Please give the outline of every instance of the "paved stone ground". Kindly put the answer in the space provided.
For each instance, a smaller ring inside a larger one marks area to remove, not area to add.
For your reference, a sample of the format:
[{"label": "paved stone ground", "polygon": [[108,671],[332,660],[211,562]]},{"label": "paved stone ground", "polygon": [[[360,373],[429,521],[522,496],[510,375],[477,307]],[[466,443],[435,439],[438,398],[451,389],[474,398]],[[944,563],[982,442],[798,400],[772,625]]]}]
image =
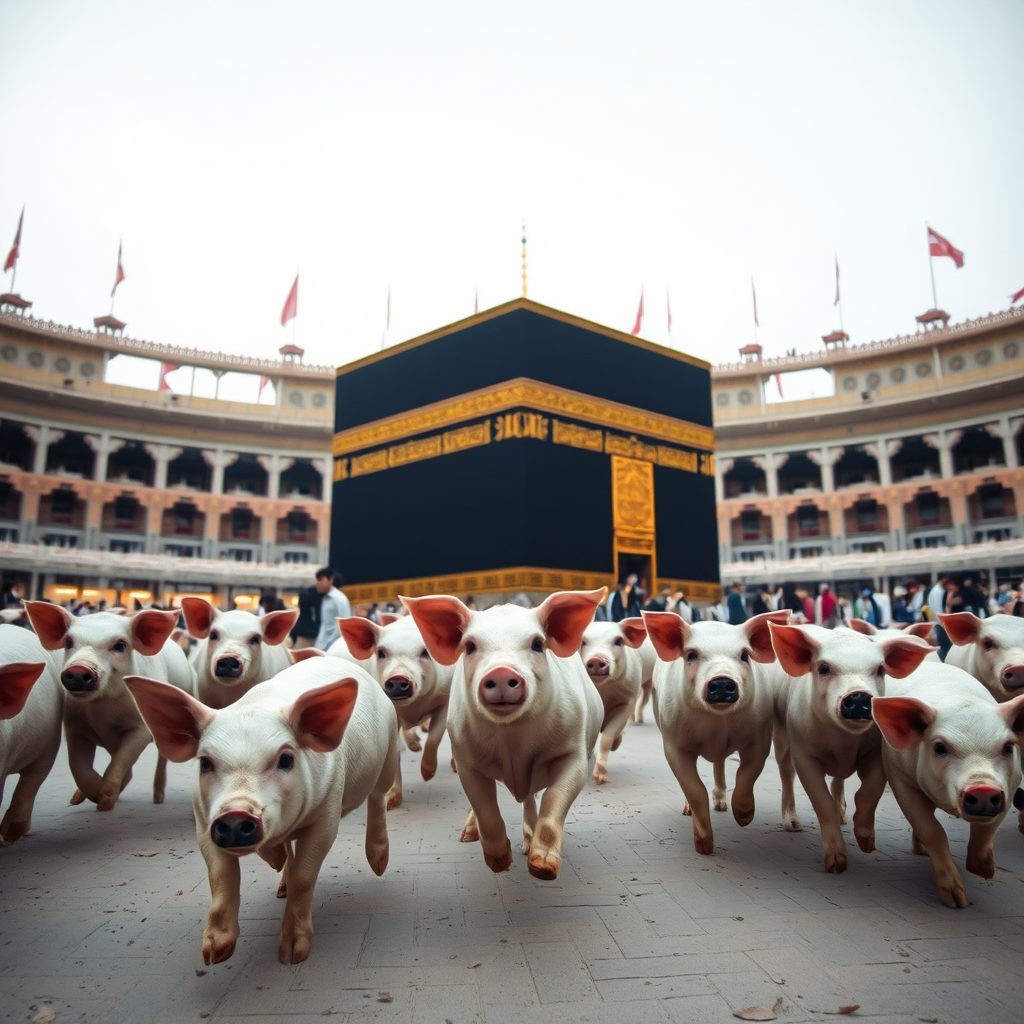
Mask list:
[{"label": "paved stone ground", "polygon": [[[854,1018],[874,1021],[1019,1022],[1024,1001],[1024,838],[1008,820],[997,837],[997,875],[991,882],[964,875],[973,906],[954,912],[938,902],[928,860],[911,854],[908,828],[889,792],[880,807],[877,853],[861,854],[846,827],[851,867],[840,877],[822,872],[818,831],[806,797],[798,804],[807,831],[785,834],[779,820],[779,785],[773,761],[759,781],[756,819],[742,831],[728,814],[715,815],[715,855],[699,857],[654,724],[630,728],[604,788],[589,784],[569,815],[562,874],[554,883],[534,880],[519,853],[510,872],[497,877],[486,868],[478,845],[456,841],[467,808],[457,778],[444,767],[429,785],[418,778],[418,756],[405,751],[406,802],[389,816],[391,863],[383,878],[374,877],[362,855],[363,812],[347,817],[316,888],[312,957],[294,968],[277,961],[277,937],[283,904],[275,898],[277,877],[255,856],[243,860],[242,933],[235,955],[227,963],[204,969],[200,942],[209,896],[205,867],[196,847],[190,797],[194,765],[171,765],[167,801],[160,807],[147,802],[155,751],[149,748],[114,813],[66,805],[73,788],[63,754],[39,796],[32,835],[0,853],[0,1020],[47,1022],[318,1021],[331,1014],[345,1021],[426,1024],[728,1022],[738,1008],[776,1005],[780,1022],[827,1021],[841,1007],[860,1003]],[[957,864],[963,865],[967,828],[953,819],[947,823]],[[519,833],[518,806],[504,793],[503,806],[513,844]]]}]

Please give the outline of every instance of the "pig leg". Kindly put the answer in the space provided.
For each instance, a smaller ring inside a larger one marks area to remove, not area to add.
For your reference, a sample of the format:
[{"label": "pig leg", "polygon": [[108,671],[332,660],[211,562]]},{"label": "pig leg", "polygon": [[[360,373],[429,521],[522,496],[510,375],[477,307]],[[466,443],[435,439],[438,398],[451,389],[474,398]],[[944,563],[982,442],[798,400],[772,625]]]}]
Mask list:
[{"label": "pig leg", "polygon": [[427,781],[433,778],[437,769],[437,751],[446,728],[447,720],[447,707],[443,707],[432,714],[420,768],[422,778]]},{"label": "pig leg", "polygon": [[[103,776],[102,783],[96,810],[105,811],[113,809],[120,793],[129,780],[132,768],[145,748],[152,740],[151,734],[144,728],[137,728],[126,733],[119,748],[111,753],[111,760]],[[154,802],[158,802],[154,792]]]},{"label": "pig leg", "polygon": [[537,802],[535,794],[530,794],[523,800],[523,852],[529,855],[534,833],[536,829],[538,818]]},{"label": "pig leg", "polygon": [[995,858],[993,846],[993,841],[997,826],[989,824],[971,823],[966,860],[966,866],[967,870],[984,878],[993,878],[995,871]]},{"label": "pig leg", "polygon": [[692,815],[694,846],[698,853],[707,855],[713,852],[714,845],[707,790],[697,770],[696,755],[680,750],[665,744],[666,758],[672,771],[680,785]]},{"label": "pig leg", "polygon": [[[385,761],[385,766],[377,783],[367,798],[365,845],[365,851],[368,863],[376,875],[383,875],[389,860],[389,842],[386,819],[387,814],[388,772]],[[399,746],[396,742],[396,760],[400,754]]]},{"label": "pig leg", "polygon": [[[273,846],[262,846],[256,851],[258,856],[275,870],[279,872],[283,870],[289,855],[290,843],[283,843]],[[284,898],[287,894],[285,879],[282,875],[277,892],[277,898]]]},{"label": "pig leg", "polygon": [[[52,761],[47,757],[42,764],[37,763],[25,768],[20,774],[9,806],[0,823],[0,846],[7,846],[22,838],[30,829],[32,812],[36,796],[52,765]],[[0,785],[0,801],[3,793]]]},{"label": "pig leg", "polygon": [[824,853],[823,859],[825,872],[841,874],[847,868],[847,853],[841,829],[839,812],[825,779],[824,767],[813,758],[803,756],[797,751],[793,751],[793,760],[802,785],[810,800],[819,823]]},{"label": "pig leg", "polygon": [[621,742],[622,736],[629,714],[630,707],[628,703],[614,707],[606,718],[606,723],[601,735],[599,749],[593,774],[594,779],[599,785],[608,781],[607,766],[609,752],[616,749]]},{"label": "pig leg", "polygon": [[240,859],[222,852],[210,843],[201,841],[200,846],[207,862],[212,901],[203,938],[203,962],[208,965],[224,961],[232,956],[240,932],[238,918],[240,903]]},{"label": "pig leg", "polygon": [[[761,753],[754,749],[740,751],[740,763],[736,776],[735,786],[732,799],[732,809],[734,818],[740,826],[744,827],[754,819],[755,807],[754,786],[764,768],[767,752]],[[719,768],[721,765],[721,784],[722,796],[724,801],[724,761],[715,763],[715,778],[716,810],[719,785]]]},{"label": "pig leg", "polygon": [[161,755],[158,754],[153,786],[153,803],[158,804],[163,804],[165,797],[167,773],[167,759]]},{"label": "pig leg", "polygon": [[[324,822],[318,822],[299,831],[295,836],[293,855],[285,866],[287,890],[287,902],[282,921],[278,960],[286,965],[300,963],[308,957],[313,933],[312,916],[312,897],[319,870],[337,835],[338,825],[336,820],[331,828]],[[382,795],[378,795],[376,813],[385,814]]]},{"label": "pig leg", "polygon": [[557,878],[562,860],[564,822],[569,809],[585,784],[587,772],[587,761],[578,755],[566,755],[551,764],[550,768],[552,781],[545,790],[541,800],[540,811],[530,848],[528,860],[528,869],[532,875],[543,880],[552,880]]},{"label": "pig leg", "polygon": [[401,768],[401,749],[400,745],[396,744],[394,760],[394,764],[393,781],[387,793],[386,800],[386,806],[387,810],[392,810],[400,806],[403,798]]},{"label": "pig leg", "polygon": [[410,751],[416,752],[421,749],[421,745],[415,727],[410,728],[402,727],[400,731],[403,739],[407,747]]},{"label": "pig leg", "polygon": [[475,813],[471,807],[460,837],[460,842],[466,843],[479,841],[479,832],[477,826]]},{"label": "pig leg", "polygon": [[727,810],[728,805],[726,801],[727,785],[725,770],[725,759],[713,763],[713,773],[714,785],[712,793],[714,810],[722,812]]},{"label": "pig leg", "polygon": [[947,835],[935,816],[936,805],[911,781],[907,779],[899,771],[894,771],[889,781],[898,804],[911,826],[916,844],[922,846],[931,860],[937,889],[942,902],[952,908],[968,907],[969,903],[961,877],[950,855]]},{"label": "pig leg", "polygon": [[649,680],[641,685],[641,690],[638,696],[634,710],[630,717],[630,721],[635,724],[644,724],[644,707],[649,699],[651,694],[651,681]]},{"label": "pig leg", "polygon": [[496,793],[496,782],[473,768],[463,765],[460,769],[460,780],[473,809],[486,864],[494,872],[508,871],[512,863],[511,845],[507,835],[505,824],[501,816]]},{"label": "pig leg", "polygon": [[69,766],[77,788],[70,801],[71,805],[77,805],[88,799],[94,802],[98,801],[103,780],[93,766],[97,745],[79,733],[67,732],[67,739]]},{"label": "pig leg", "polygon": [[794,785],[795,771],[792,758],[792,751],[788,735],[784,727],[776,720],[773,736],[777,766],[779,770],[782,793],[782,817],[784,829],[789,832],[803,831],[803,827],[795,808],[795,790]]},{"label": "pig leg", "polygon": [[837,806],[841,824],[847,824],[847,807],[845,795],[845,779],[835,776],[832,781],[831,788],[832,796]]},{"label": "pig leg", "polygon": [[[884,791],[887,780],[880,756],[876,752],[866,764],[862,763],[857,770],[862,783],[855,796],[855,809],[853,817],[854,835],[861,850],[866,853],[874,852],[875,848],[875,831],[874,822],[876,809]],[[832,790],[834,796],[837,780],[842,787],[843,780],[834,778]]]}]

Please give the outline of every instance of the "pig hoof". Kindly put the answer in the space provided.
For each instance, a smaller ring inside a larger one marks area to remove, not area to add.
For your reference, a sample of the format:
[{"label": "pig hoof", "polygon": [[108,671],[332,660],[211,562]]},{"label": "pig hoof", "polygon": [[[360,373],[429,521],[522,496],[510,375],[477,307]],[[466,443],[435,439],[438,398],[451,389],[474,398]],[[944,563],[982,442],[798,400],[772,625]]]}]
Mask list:
[{"label": "pig hoof", "polygon": [[790,816],[784,816],[783,821],[784,829],[788,832],[798,832],[803,831],[803,827],[801,821],[794,815]]},{"label": "pig hoof", "polygon": [[400,806],[402,802],[402,793],[399,791],[393,792],[389,791],[386,801],[386,809],[390,811]]},{"label": "pig hoof", "polygon": [[714,801],[714,807],[715,811],[722,812],[726,811],[728,807],[727,801],[723,798],[716,798]]},{"label": "pig hoof", "polygon": [[450,760],[450,764],[452,772],[457,774],[458,772],[454,755]]},{"label": "pig hoof", "polygon": [[435,776],[437,767],[436,762],[428,766],[425,762],[421,764],[421,775],[424,781],[430,781]]},{"label": "pig hoof", "polygon": [[621,734],[615,738],[611,747],[611,751],[615,751],[618,750],[622,742],[622,736]]},{"label": "pig hoof", "polygon": [[408,749],[413,752],[417,752],[421,750],[422,746],[415,733],[410,731],[403,734]]},{"label": "pig hoof", "polygon": [[593,775],[596,784],[600,785],[606,783],[608,780],[607,772],[596,768]]},{"label": "pig hoof", "polygon": [[494,856],[485,852],[485,861],[487,865],[492,871],[496,873],[508,871],[511,867],[512,863],[511,843],[507,839],[505,852],[498,856]]},{"label": "pig hoof", "polygon": [[371,848],[368,846],[366,852],[368,864],[378,877],[384,874],[389,861],[389,844],[386,839],[383,844],[377,845]]},{"label": "pig hoof", "polygon": [[113,810],[116,804],[116,797],[101,797],[97,804],[97,810],[103,812]]},{"label": "pig hoof", "polygon": [[682,812],[684,816],[692,816],[692,811],[688,802],[684,804],[683,810]]},{"label": "pig hoof", "polygon": [[287,884],[286,879],[282,878],[277,889],[276,898],[283,899],[287,898]]},{"label": "pig hoof", "polygon": [[282,964],[297,964],[306,960],[309,955],[311,943],[311,935],[299,935],[287,937],[282,935],[279,950],[279,959]]},{"label": "pig hoof", "polygon": [[874,852],[876,848],[874,833],[868,834],[856,835],[858,845],[862,852],[869,853]]},{"label": "pig hoof", "polygon": [[917,836],[918,835],[912,833],[912,849],[914,854],[921,855],[927,855],[927,850],[925,846]]},{"label": "pig hoof", "polygon": [[165,799],[165,794],[162,790],[158,792],[154,792],[153,799],[153,804],[162,804]]},{"label": "pig hoof", "polygon": [[753,820],[755,812],[754,807],[746,808],[740,808],[734,805],[733,810],[734,819],[741,827],[745,827]]},{"label": "pig hoof", "polygon": [[78,805],[84,802],[86,798],[81,789],[76,789],[68,803],[73,806]]},{"label": "pig hoof", "polygon": [[834,854],[826,853],[824,859],[824,868],[826,872],[838,874],[844,872],[847,867],[847,859],[845,853],[840,852]]},{"label": "pig hoof", "polygon": [[968,871],[981,877],[987,879],[993,877],[995,872],[995,860],[994,853],[991,852],[977,856],[972,856],[969,851],[966,860],[966,867]]},{"label": "pig hoof", "polygon": [[948,885],[938,887],[939,896],[943,903],[947,906],[954,909],[961,909],[971,905],[968,899],[961,880],[958,877]]},{"label": "pig hoof", "polygon": [[477,842],[479,839],[479,834],[476,827],[466,827],[461,832],[459,841],[463,843],[468,843]]},{"label": "pig hoof", "polygon": [[547,855],[535,854],[530,857],[528,863],[528,869],[531,875],[542,880],[553,880],[557,878],[562,857],[550,851]]},{"label": "pig hoof", "polygon": [[713,836],[709,835],[704,837],[694,835],[694,847],[697,853],[704,855],[712,855],[714,847]]},{"label": "pig hoof", "polygon": [[203,960],[205,965],[210,965],[222,962],[228,959],[233,955],[237,940],[237,934],[232,934],[225,932],[209,932],[204,935],[203,950]]},{"label": "pig hoof", "polygon": [[9,821],[4,822],[2,827],[0,827],[0,846],[9,846],[27,834],[30,828],[30,821]]}]

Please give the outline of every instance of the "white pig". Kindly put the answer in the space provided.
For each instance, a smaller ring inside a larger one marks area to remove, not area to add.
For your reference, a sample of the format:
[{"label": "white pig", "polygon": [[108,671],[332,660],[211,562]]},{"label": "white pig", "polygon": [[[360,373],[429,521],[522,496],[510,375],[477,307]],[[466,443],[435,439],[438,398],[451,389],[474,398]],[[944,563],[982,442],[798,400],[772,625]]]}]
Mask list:
[{"label": "white pig", "polygon": [[[125,675],[142,673],[164,680],[192,694],[196,677],[182,649],[169,638],[179,617],[176,611],[143,610],[130,617],[112,613],[99,613],[76,618],[60,606],[34,600],[25,604],[30,621],[45,649],[53,651],[65,650],[60,678],[65,690],[64,722],[70,769],[78,787],[70,800],[73,805],[91,799],[101,811],[111,810],[132,775],[132,768],[152,737],[123,682]],[[163,803],[166,784],[166,759],[158,757],[153,786],[153,803]],[[92,767],[98,745],[110,753],[110,762],[102,776]]]},{"label": "white pig", "polygon": [[1024,618],[1005,614],[997,614],[982,620],[969,612],[940,614],[939,621],[954,645],[947,654],[945,663],[964,669],[986,687],[998,702],[1004,702],[1024,692]]},{"label": "white pig", "polygon": [[284,876],[279,894],[288,897],[280,934],[279,957],[282,963],[299,963],[308,957],[313,932],[311,899],[320,868],[337,836],[340,818],[367,802],[365,852],[372,871],[381,876],[389,860],[385,797],[392,778],[396,740],[393,709],[374,679],[355,666],[340,666],[334,658],[307,660],[252,688],[230,706],[216,711],[164,683],[136,676],[126,680],[164,756],[178,763],[198,756],[199,767],[193,800],[198,843],[207,865],[212,899],[202,946],[203,961],[209,965],[231,958],[239,935],[240,857],[254,852]]},{"label": "white pig", "polygon": [[[864,853],[875,850],[874,815],[886,783],[881,750],[881,735],[871,719],[871,699],[885,694],[886,676],[901,678],[913,672],[934,648],[914,635],[868,637],[849,629],[827,629],[816,626],[779,625],[769,624],[773,648],[786,677],[776,676],[774,745],[782,784],[782,815],[786,831],[803,830],[794,806],[794,768],[812,804],[819,823],[824,851],[824,869],[838,874],[847,868],[847,851],[840,826],[845,818],[845,800],[842,794],[842,782],[856,772],[862,782],[855,799],[854,835]],[[834,778],[832,794],[826,783],[826,775]]]},{"label": "white pig", "polygon": [[951,857],[946,833],[934,814],[938,808],[970,824],[966,869],[987,879],[994,876],[993,834],[1007,813],[1010,798],[1022,783],[1020,745],[1024,735],[1024,693],[999,705],[990,692],[964,670],[950,665],[926,664],[906,678],[889,684],[887,695],[872,700],[872,714],[884,737],[883,759],[893,794],[911,826],[914,852],[929,854],[940,898],[949,907],[965,907],[969,903],[960,875]]},{"label": "white pig", "polygon": [[181,609],[189,634],[198,640],[189,660],[196,674],[197,684],[196,695],[203,704],[218,709],[227,706],[256,684],[271,678],[292,663],[284,643],[299,614],[297,610],[270,612],[259,618],[244,610],[219,611],[204,598],[184,597],[181,602]]},{"label": "white pig", "polygon": [[35,798],[41,785],[54,764],[60,744],[64,690],[59,679],[60,659],[44,649],[35,634],[18,626],[3,624],[0,628],[0,804],[6,778],[15,774],[20,775],[10,804],[0,823],[0,846],[10,845],[29,832]]},{"label": "white pig", "polygon": [[673,612],[642,612],[643,618],[659,659],[653,674],[654,715],[662,735],[666,758],[682,789],[692,815],[694,846],[699,854],[712,854],[714,846],[707,790],[696,769],[699,755],[715,763],[715,801],[724,806],[724,760],[736,751],[740,759],[732,802],[733,817],[743,827],[754,817],[754,783],[761,773],[772,745],[773,699],[771,680],[763,667],[775,661],[767,623],[788,620],[788,612],[774,612],[755,616],[740,626],[708,621],[689,624]]},{"label": "white pig", "polygon": [[[429,654],[415,621],[409,616],[401,616],[382,626],[362,617],[338,618],[342,638],[354,659],[372,659],[375,663],[375,675],[385,694],[393,702],[400,728],[413,733],[421,721],[428,718],[430,723],[419,771],[426,782],[432,779],[437,771],[437,750],[446,729],[449,697],[455,666],[438,664]],[[401,752],[396,748],[395,776],[386,801],[389,811],[402,803]]]},{"label": "white pig", "polygon": [[639,649],[642,668],[640,693],[633,712],[630,717],[630,721],[635,724],[644,724],[644,708],[650,699],[654,667],[658,660],[657,654],[649,637],[646,637]]},{"label": "white pig", "polygon": [[647,638],[642,618],[628,618],[618,622],[592,622],[585,631],[579,653],[588,674],[600,695],[604,709],[600,742],[593,777],[599,785],[608,781],[607,761],[610,751],[617,750],[622,740],[624,730],[631,713],[636,708],[643,672],[641,657],[638,650]]},{"label": "white pig", "polygon": [[[531,875],[548,881],[557,877],[562,861],[564,821],[571,805],[584,786],[603,715],[602,702],[577,655],[583,636],[607,590],[553,593],[536,609],[501,604],[475,613],[453,596],[403,598],[436,662],[456,666],[449,704],[448,729],[462,784],[473,809],[462,838],[469,842],[477,829],[487,865],[495,872],[508,870],[512,862],[511,847],[497,800],[496,781],[502,781],[523,806],[523,846]],[[539,813],[535,795],[543,790]]]}]

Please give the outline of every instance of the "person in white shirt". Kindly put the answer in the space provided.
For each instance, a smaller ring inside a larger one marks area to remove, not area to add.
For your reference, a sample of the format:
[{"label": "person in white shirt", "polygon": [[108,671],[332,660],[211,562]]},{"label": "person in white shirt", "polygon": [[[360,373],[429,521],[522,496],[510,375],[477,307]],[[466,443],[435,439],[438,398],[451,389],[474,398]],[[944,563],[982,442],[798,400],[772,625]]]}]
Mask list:
[{"label": "person in white shirt", "polygon": [[336,586],[335,579],[340,583],[340,578],[331,567],[324,567],[315,572],[315,589],[323,595],[320,611],[320,626],[314,646],[318,649],[325,651],[340,637],[340,630],[336,622],[337,617],[347,618],[352,616],[350,601]]}]

